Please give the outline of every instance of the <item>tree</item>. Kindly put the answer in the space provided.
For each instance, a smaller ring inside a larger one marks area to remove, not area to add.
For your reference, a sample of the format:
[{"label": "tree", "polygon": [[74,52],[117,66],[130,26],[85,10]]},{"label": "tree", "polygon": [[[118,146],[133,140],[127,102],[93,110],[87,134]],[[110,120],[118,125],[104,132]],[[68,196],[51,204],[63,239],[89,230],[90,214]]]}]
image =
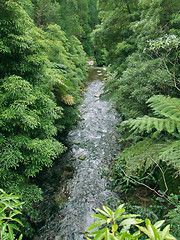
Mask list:
[{"label": "tree", "polygon": [[86,60],[86,56],[79,41],[75,38],[69,42],[64,33],[59,26],[49,26],[44,31],[35,26],[32,20],[20,4],[15,1],[4,1],[0,9],[0,50],[1,54],[0,65],[1,76],[0,83],[0,150],[1,154],[0,161],[0,186],[9,193],[21,194],[24,202],[23,209],[24,214],[20,217],[25,226],[25,235],[32,235],[32,230],[27,220],[33,221],[37,220],[38,213],[34,208],[34,204],[42,199],[42,190],[33,183],[32,178],[36,176],[43,168],[50,167],[55,159],[66,149],[58,139],[58,136],[66,124],[72,126],[77,118],[77,114],[73,114],[65,115],[62,121],[63,107],[74,107],[74,111],[77,112],[74,105],[80,101],[80,96],[81,92],[80,87],[86,77],[87,65]]}]

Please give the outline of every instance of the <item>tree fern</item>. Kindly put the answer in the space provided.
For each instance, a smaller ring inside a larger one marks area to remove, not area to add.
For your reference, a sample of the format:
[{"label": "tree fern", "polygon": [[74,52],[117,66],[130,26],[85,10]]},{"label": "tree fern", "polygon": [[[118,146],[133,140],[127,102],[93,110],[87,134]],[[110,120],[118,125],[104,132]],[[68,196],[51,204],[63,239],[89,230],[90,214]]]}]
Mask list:
[{"label": "tree fern", "polygon": [[168,133],[172,133],[176,131],[177,130],[180,134],[180,99],[167,97],[160,95],[156,95],[152,97],[147,101],[152,108],[154,112],[155,113],[167,118],[158,118],[146,116],[140,117],[142,118],[132,119],[126,121],[122,124],[126,124],[130,126],[132,130],[139,129],[142,133],[142,131],[146,131],[149,132],[155,129],[159,132],[166,130]]},{"label": "tree fern", "polygon": [[180,122],[170,119],[171,118],[162,119],[146,116],[143,117],[135,119],[131,119],[127,121],[126,121],[122,124],[128,124],[131,128],[131,130],[134,130],[139,129],[140,133],[141,132],[145,131],[150,132],[155,129],[156,130],[159,132],[163,131],[164,130],[168,132],[168,133],[172,133],[176,131],[177,130],[180,134]]},{"label": "tree fern", "polygon": [[[145,140],[140,142],[133,146],[125,150],[122,155],[125,159],[127,163],[127,170],[131,173],[133,168],[136,171],[139,167],[137,166],[143,166],[146,171],[149,166],[153,163],[152,158],[157,162],[160,160],[165,161],[169,165],[174,166],[172,167],[178,171],[176,171],[177,175],[180,174],[180,140],[175,141],[167,142],[163,144],[158,144],[149,139],[150,140]],[[157,95],[150,98],[148,102],[156,114],[160,115],[166,118],[158,118],[146,116],[139,118],[135,119],[131,119],[122,123],[122,125],[129,125],[132,131],[139,130],[139,132],[144,132],[142,131],[150,132],[154,130],[158,132],[166,131],[171,134],[174,133],[180,133],[180,99],[167,97],[161,95]],[[154,158],[153,152],[156,153]]]},{"label": "tree fern", "polygon": [[154,140],[147,138],[145,138],[145,139],[130,147],[125,149],[119,156],[119,161],[125,160],[126,164],[126,168],[125,170],[126,174],[130,175],[135,174],[136,176],[137,172],[143,170],[145,173],[149,167],[154,165],[156,163],[154,162],[159,162],[159,153],[163,147],[164,148],[167,147],[167,143],[162,142],[160,143],[156,143],[152,141]]},{"label": "tree fern", "polygon": [[151,106],[154,111],[154,112],[171,119],[180,123],[180,99],[176,98],[172,98],[168,96],[168,97],[161,95],[156,95],[152,97],[146,102],[151,104],[148,105]]},{"label": "tree fern", "polygon": [[170,164],[177,170],[176,175],[180,175],[180,140],[176,140],[178,141],[174,141],[169,145],[163,149],[162,150],[159,156],[159,160],[160,159],[167,162],[169,164]]}]

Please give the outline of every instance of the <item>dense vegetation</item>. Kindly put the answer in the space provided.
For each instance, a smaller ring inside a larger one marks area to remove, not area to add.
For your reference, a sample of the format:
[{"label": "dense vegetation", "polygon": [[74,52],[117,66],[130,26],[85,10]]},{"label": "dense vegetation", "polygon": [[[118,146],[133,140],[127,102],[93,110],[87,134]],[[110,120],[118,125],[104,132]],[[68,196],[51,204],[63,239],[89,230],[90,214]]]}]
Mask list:
[{"label": "dense vegetation", "polygon": [[164,225],[165,220],[158,221],[155,223],[153,225],[149,219],[144,220],[139,219],[139,215],[135,214],[126,214],[124,204],[122,204],[117,207],[115,211],[113,211],[108,207],[103,205],[103,209],[96,209],[100,213],[92,215],[95,219],[100,219],[91,224],[86,231],[90,231],[97,227],[101,226],[102,229],[91,232],[86,235],[87,240],[93,239],[91,237],[94,239],[117,240],[143,239],[147,236],[149,240],[177,240],[169,233],[170,225],[168,225],[161,230],[163,223]]},{"label": "dense vegetation", "polygon": [[[153,224],[162,217],[166,216],[169,223],[173,225],[173,233],[178,239],[180,235],[180,214],[179,196],[180,162],[180,102],[179,98],[180,88],[179,50],[180,36],[180,17],[179,13],[180,5],[178,0],[76,0],[1,0],[0,7],[0,135],[0,187],[8,193],[2,192],[1,198],[2,216],[1,221],[7,222],[3,231],[6,240],[11,237],[16,226],[8,223],[7,217],[13,217],[20,212],[21,204],[18,196],[7,195],[11,193],[22,195],[23,205],[19,223],[25,225],[23,234],[30,237],[33,235],[32,224],[36,223],[38,214],[34,207],[35,203],[42,199],[42,191],[35,183],[34,179],[38,173],[47,167],[52,166],[53,160],[57,159],[66,149],[61,140],[61,136],[74,126],[78,118],[78,111],[76,107],[81,101],[87,70],[87,55],[95,57],[98,65],[108,65],[109,74],[105,88],[105,97],[115,103],[122,121],[119,125],[119,141],[125,150],[115,158],[108,173],[111,187],[122,197],[127,204],[126,208],[130,212],[136,212],[149,218]],[[8,212],[10,207],[12,214]]]},{"label": "dense vegetation", "polygon": [[22,195],[23,207],[23,213],[20,218],[24,225],[25,235],[32,236],[32,231],[31,224],[37,221],[38,214],[34,207],[35,203],[42,199],[42,190],[34,184],[34,177],[42,170],[46,167],[52,166],[53,160],[60,156],[67,148],[60,141],[63,130],[63,134],[74,125],[78,118],[78,111],[76,107],[81,101],[87,70],[87,58],[79,39],[74,35],[65,33],[58,24],[59,18],[51,18],[60,6],[59,2],[43,1],[9,1],[3,0],[0,4],[0,73],[1,71],[0,81],[0,187],[8,193],[12,193]]},{"label": "dense vegetation", "polygon": [[125,150],[117,156],[110,171],[111,186],[120,194],[128,204],[129,210],[136,211],[150,218],[154,221],[166,215],[171,223],[174,224],[173,231],[178,240],[180,236],[179,217],[179,201],[180,159],[180,102],[179,98],[180,90],[179,48],[180,40],[180,17],[179,13],[180,5],[179,1],[174,0],[172,1],[167,0],[135,1],[127,0],[117,1],[111,0],[103,1],[99,0],[99,15],[101,22],[92,33],[92,37],[97,55],[97,63],[109,65],[109,77],[105,87],[106,95],[105,97],[115,102],[118,111],[121,117],[122,121],[119,125],[119,140]]}]

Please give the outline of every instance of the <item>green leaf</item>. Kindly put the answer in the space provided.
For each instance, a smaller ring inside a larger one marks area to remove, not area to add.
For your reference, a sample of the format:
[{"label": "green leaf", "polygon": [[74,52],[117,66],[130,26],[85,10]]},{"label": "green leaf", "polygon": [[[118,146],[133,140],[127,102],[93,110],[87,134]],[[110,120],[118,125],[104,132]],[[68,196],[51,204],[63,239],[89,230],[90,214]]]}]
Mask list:
[{"label": "green leaf", "polygon": [[149,219],[146,219],[145,221],[146,225],[149,235],[147,236],[150,236],[153,240],[155,236],[153,229],[152,228],[152,227],[151,223]]},{"label": "green leaf", "polygon": [[107,220],[100,220],[96,221],[92,224],[90,226],[86,231],[90,231],[95,228],[107,222],[105,221]]},{"label": "green leaf", "polygon": [[14,211],[10,213],[9,216],[10,218],[11,216],[11,218],[15,216],[15,215],[22,214],[21,212],[17,210],[12,210]]},{"label": "green leaf", "polygon": [[11,223],[11,227],[16,230],[19,231],[21,230],[15,225]]},{"label": "green leaf", "polygon": [[12,219],[12,220],[17,222],[18,223],[22,226],[24,226],[20,220],[16,218]]},{"label": "green leaf", "polygon": [[170,225],[167,225],[163,230],[161,233],[162,240],[165,239],[166,239],[166,235],[168,234],[170,229]]},{"label": "green leaf", "polygon": [[111,238],[110,233],[108,228],[106,228],[105,235],[105,240],[111,240]]},{"label": "green leaf", "polygon": [[152,225],[151,224],[152,231],[153,229],[154,239],[159,239],[160,235],[159,237],[159,233],[157,229]]},{"label": "green leaf", "polygon": [[131,226],[132,225],[124,225],[121,230],[120,233],[128,232],[126,231],[129,230]]},{"label": "green leaf", "polygon": [[97,209],[97,211],[98,211],[104,215],[108,217],[109,217],[109,214],[108,214],[104,211],[100,209]]},{"label": "green leaf", "polygon": [[168,233],[166,236],[166,240],[176,240],[176,238],[175,237]]},{"label": "green leaf", "polygon": [[0,213],[4,212],[6,208],[7,210],[8,207],[6,205],[4,208],[3,206],[0,210]]},{"label": "green leaf", "polygon": [[135,219],[131,218],[133,219],[130,218],[128,219],[123,220],[120,224],[120,226],[129,225],[134,225],[139,224],[145,221],[141,220],[142,219]]},{"label": "green leaf", "polygon": [[107,218],[106,222],[107,222],[108,225],[112,220],[112,218]]},{"label": "green leaf", "polygon": [[120,239],[115,236],[111,235],[111,239],[114,240],[118,240]]},{"label": "green leaf", "polygon": [[102,219],[107,220],[107,217],[104,216],[100,214],[93,214],[95,215],[90,215],[93,217],[97,219]]},{"label": "green leaf", "polygon": [[11,228],[11,224],[8,224],[9,233],[10,237],[11,240],[14,240],[14,236],[12,226]]},{"label": "green leaf", "polygon": [[147,230],[147,228],[137,225],[137,226],[141,232],[143,232],[148,236],[151,238],[152,237],[151,233]]},{"label": "green leaf", "polygon": [[119,225],[116,224],[112,225],[112,232],[115,233],[117,231],[118,227],[118,226]]},{"label": "green leaf", "polygon": [[122,215],[123,212],[124,214],[125,210],[124,208],[121,208],[125,205],[123,204],[119,206],[116,210],[114,214],[115,221],[117,219],[118,219],[119,216]]},{"label": "green leaf", "polygon": [[22,234],[21,234],[18,239],[18,240],[22,240],[23,236]]},{"label": "green leaf", "polygon": [[128,214],[126,215],[120,215],[116,220],[124,219],[125,218],[129,218],[138,217],[140,215],[132,214]]},{"label": "green leaf", "polygon": [[3,234],[6,230],[8,223],[7,222],[3,224],[1,232],[1,238]]},{"label": "green leaf", "polygon": [[165,221],[166,220],[162,220],[157,222],[154,224],[155,229],[156,228],[157,229],[161,227],[161,226]]},{"label": "green leaf", "polygon": [[94,240],[100,240],[104,238],[105,236],[105,234],[106,228],[99,230],[95,237],[94,236]]},{"label": "green leaf", "polygon": [[106,206],[103,206],[103,208],[107,213],[108,214],[110,215],[108,216],[114,217],[114,215],[111,209]]}]

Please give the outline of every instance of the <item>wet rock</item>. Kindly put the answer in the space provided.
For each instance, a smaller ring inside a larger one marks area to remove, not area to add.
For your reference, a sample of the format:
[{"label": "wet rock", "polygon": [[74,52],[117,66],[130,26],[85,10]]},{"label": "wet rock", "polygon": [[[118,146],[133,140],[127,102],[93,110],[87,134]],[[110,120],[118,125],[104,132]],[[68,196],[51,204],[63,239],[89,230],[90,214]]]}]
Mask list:
[{"label": "wet rock", "polygon": [[80,145],[82,143],[78,142],[73,142],[72,144],[76,145]]},{"label": "wet rock", "polygon": [[70,171],[65,171],[62,173],[62,177],[68,179],[69,179],[73,177],[73,171],[69,172]]},{"label": "wet rock", "polygon": [[56,235],[55,240],[61,240],[61,236],[57,236]]},{"label": "wet rock", "polygon": [[54,197],[55,202],[59,205],[67,201],[68,199],[68,197],[63,193],[59,194],[56,194]]},{"label": "wet rock", "polygon": [[79,156],[78,159],[83,161],[84,160],[86,159],[86,155],[83,154]]},{"label": "wet rock", "polygon": [[86,120],[83,118],[79,118],[79,122],[80,121]]},{"label": "wet rock", "polygon": [[116,140],[116,137],[114,135],[110,138],[113,140]]}]

